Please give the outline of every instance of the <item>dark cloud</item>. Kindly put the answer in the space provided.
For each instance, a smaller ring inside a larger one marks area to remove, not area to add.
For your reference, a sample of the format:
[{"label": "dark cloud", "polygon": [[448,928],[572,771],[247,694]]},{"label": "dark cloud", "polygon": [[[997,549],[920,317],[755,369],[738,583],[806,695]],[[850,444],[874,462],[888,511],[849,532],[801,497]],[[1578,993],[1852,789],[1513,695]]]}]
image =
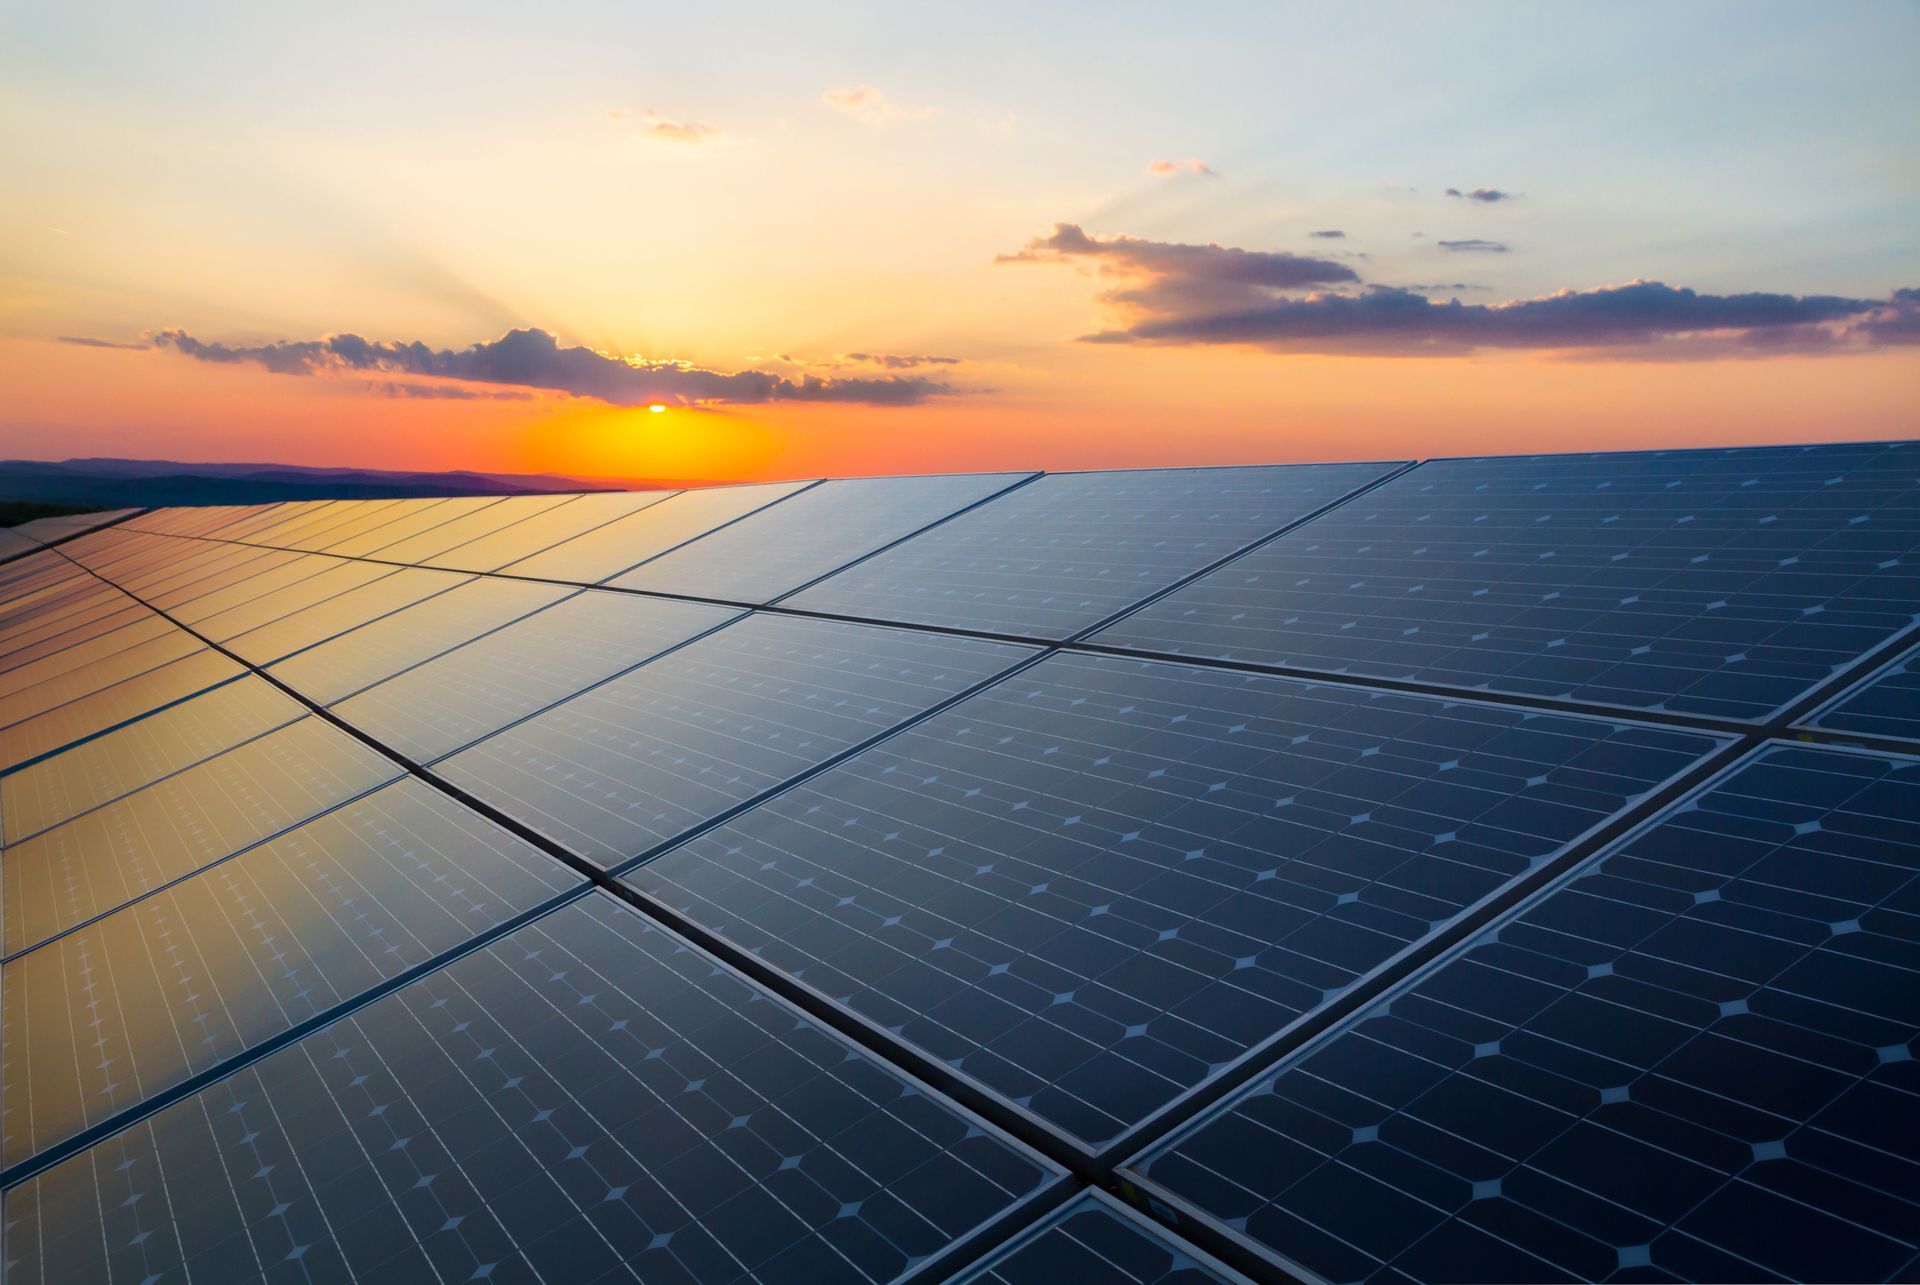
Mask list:
[{"label": "dark cloud", "polygon": [[484,390],[457,384],[429,384],[389,382],[368,384],[369,390],[390,398],[411,399],[524,401],[533,399],[538,395],[527,390],[499,389]]},{"label": "dark cloud", "polygon": [[152,343],[204,362],[253,365],[281,374],[365,373],[435,378],[478,384],[549,390],[617,405],[757,403],[790,401],[909,405],[955,391],[945,384],[919,377],[793,379],[757,370],[721,373],[684,362],[618,359],[585,347],[562,347],[553,335],[538,329],[517,329],[496,340],[459,350],[435,349],[419,342],[372,341],[353,334],[336,334],[322,339],[237,346],[203,341],[176,329],[152,334]]},{"label": "dark cloud", "polygon": [[1677,343],[1685,346],[1671,355],[1700,357],[1771,351],[1826,351],[1893,342],[1913,342],[1916,299],[1902,291],[1889,301],[1761,293],[1716,296],[1654,282],[1635,283],[1497,304],[1441,303],[1409,290],[1375,286],[1360,294],[1319,293],[1297,298],[1275,297],[1261,307],[1202,315],[1172,315],[1142,319],[1123,329],[1087,337],[1097,343],[1248,344],[1280,351],[1409,353],[1504,349],[1644,350]]},{"label": "dark cloud", "polygon": [[1435,242],[1441,249],[1454,252],[1485,253],[1509,253],[1509,246],[1504,243],[1476,238],[1460,240],[1442,240]]},{"label": "dark cloud", "polygon": [[1485,284],[1455,282],[1451,283],[1437,283],[1405,284],[1398,287],[1399,289],[1423,293],[1466,290],[1485,290],[1491,288]]},{"label": "dark cloud", "polygon": [[1225,247],[1214,243],[1194,244],[1160,242],[1127,236],[1094,237],[1075,224],[1060,222],[1048,236],[1033,239],[1018,252],[997,257],[1000,263],[1089,263],[1116,285],[1100,297],[1111,304],[1150,315],[1186,315],[1257,306],[1275,291],[1360,280],[1353,268],[1326,258]]},{"label": "dark cloud", "polygon": [[144,342],[119,342],[83,336],[60,336],[58,342],[71,345],[93,348],[137,351],[149,349],[151,345]]},{"label": "dark cloud", "polygon": [[1308,234],[1310,237],[1324,239],[1344,239],[1346,235],[1343,230],[1328,229],[1312,231]]},{"label": "dark cloud", "polygon": [[845,360],[850,363],[880,366],[886,369],[910,369],[931,366],[949,366],[961,364],[962,359],[946,356],[920,355],[880,354],[855,352],[844,355]]},{"label": "dark cloud", "polygon": [[1463,192],[1459,189],[1450,187],[1445,190],[1447,196],[1485,203],[1494,203],[1516,199],[1517,194],[1496,189],[1482,187]]}]

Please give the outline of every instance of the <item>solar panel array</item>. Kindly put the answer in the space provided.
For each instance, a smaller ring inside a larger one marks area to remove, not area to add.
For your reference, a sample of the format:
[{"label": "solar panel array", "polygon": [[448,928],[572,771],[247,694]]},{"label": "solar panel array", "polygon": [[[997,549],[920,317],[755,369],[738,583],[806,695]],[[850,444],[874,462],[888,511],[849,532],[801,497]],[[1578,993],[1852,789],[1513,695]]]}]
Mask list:
[{"label": "solar panel array", "polygon": [[1888,444],[1362,464],[834,480],[653,492],[216,506],[56,518],[0,539],[0,1162],[7,1280],[934,1280],[1905,1279],[1920,1263],[1920,736],[1911,663],[1920,629],[1920,444]]}]

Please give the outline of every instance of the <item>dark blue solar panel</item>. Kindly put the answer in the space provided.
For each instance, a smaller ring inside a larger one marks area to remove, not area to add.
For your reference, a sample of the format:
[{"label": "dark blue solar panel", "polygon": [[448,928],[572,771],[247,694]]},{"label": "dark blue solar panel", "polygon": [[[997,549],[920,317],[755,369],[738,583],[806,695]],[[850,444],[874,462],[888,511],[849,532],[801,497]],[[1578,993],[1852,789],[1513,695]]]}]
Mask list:
[{"label": "dark blue solar panel", "polygon": [[0,1090],[6,1100],[4,1162],[9,1166],[244,1052],[546,901],[582,881],[568,868],[415,780],[402,780],[9,961],[0,970],[6,1037],[0,1048]]},{"label": "dark blue solar panel", "polygon": [[957,1278],[968,1285],[1071,1285],[1076,1282],[1113,1282],[1128,1285],[1214,1285],[1245,1280],[1207,1255],[1098,1192],[1087,1192],[985,1261]]},{"label": "dark blue solar panel", "polygon": [[1049,1187],[1056,1175],[1027,1153],[601,894],[547,916],[70,1159],[6,1193],[9,1282],[211,1280],[790,1282],[806,1280],[889,1281]]},{"label": "dark blue solar panel", "polygon": [[640,854],[1029,658],[1032,649],[1010,644],[800,618],[750,616],[571,699],[435,764],[437,773],[596,863],[611,866]]},{"label": "dark blue solar panel", "polygon": [[1071,636],[1392,470],[1390,465],[1330,465],[1050,474],[1014,490],[793,596],[785,605],[828,613],[1058,640]]},{"label": "dark blue solar panel", "polygon": [[1896,658],[1846,691],[1806,721],[1808,725],[1834,732],[1920,741],[1920,649],[1914,649]]},{"label": "dark blue solar panel", "polygon": [[1436,461],[1420,467],[1103,630],[1097,641],[1147,650],[1728,718],[1764,720],[1920,617],[1920,442],[1867,445]]},{"label": "dark blue solar panel", "polygon": [[630,872],[625,880],[1092,1147],[1104,1144],[1277,1035],[1449,920],[1526,873],[1723,741],[1691,733],[1160,663],[1061,654],[1001,683]]},{"label": "dark blue solar panel", "polygon": [[1909,1280],[1920,1266],[1920,863],[1920,759],[1834,750],[1776,746],[1762,752],[1254,1086],[1136,1165],[1155,1187],[1326,1280]]}]

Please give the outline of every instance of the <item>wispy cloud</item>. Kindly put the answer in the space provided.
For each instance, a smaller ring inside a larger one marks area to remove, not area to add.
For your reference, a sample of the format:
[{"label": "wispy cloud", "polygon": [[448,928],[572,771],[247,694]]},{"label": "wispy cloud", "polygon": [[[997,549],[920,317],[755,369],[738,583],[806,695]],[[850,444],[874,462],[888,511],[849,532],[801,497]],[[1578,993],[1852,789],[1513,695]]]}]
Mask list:
[{"label": "wispy cloud", "polygon": [[930,106],[910,107],[894,102],[871,84],[862,84],[829,89],[822,96],[822,101],[831,107],[870,124],[883,124],[896,121],[932,119],[939,114],[938,109]]},{"label": "wispy cloud", "polygon": [[1216,178],[1222,177],[1218,171],[1199,158],[1193,158],[1183,161],[1161,159],[1150,162],[1146,167],[1146,172],[1150,175],[1163,178],[1184,174]]},{"label": "wispy cloud", "polygon": [[951,366],[961,364],[962,359],[950,356],[924,355],[884,354],[853,352],[844,354],[843,360],[850,363],[876,366],[886,369],[911,369],[932,366]]},{"label": "wispy cloud", "polygon": [[439,384],[386,381],[367,384],[369,391],[394,399],[527,401],[533,399],[538,395],[530,390],[510,389],[481,389],[459,384]]},{"label": "wispy cloud", "polygon": [[648,109],[643,115],[639,133],[650,141],[682,145],[696,145],[704,143],[717,136],[720,132],[715,126],[703,122],[674,120]]},{"label": "wispy cloud", "polygon": [[1345,239],[1346,233],[1342,230],[1332,229],[1310,231],[1308,235],[1313,238],[1324,239]]},{"label": "wispy cloud", "polygon": [[152,346],[145,342],[122,342],[82,336],[62,336],[57,339],[59,343],[91,348],[125,350],[146,350]]},{"label": "wispy cloud", "polygon": [[1516,199],[1518,194],[1492,188],[1480,187],[1465,191],[1457,188],[1450,187],[1444,190],[1447,196],[1483,203],[1496,203]]},{"label": "wispy cloud", "polygon": [[251,346],[204,341],[175,328],[150,335],[151,344],[206,363],[252,365],[274,373],[298,376],[358,374],[424,377],[477,385],[547,390],[619,405],[712,405],[797,401],[901,406],[956,392],[950,385],[922,377],[824,378],[808,375],[794,379],[757,370],[721,372],[682,361],[618,357],[580,346],[563,347],[551,333],[536,329],[512,330],[496,340],[460,349],[435,349],[421,342],[371,341],[354,334],[337,334],[314,340],[284,340]]},{"label": "wispy cloud", "polygon": [[1436,242],[1439,248],[1453,252],[1480,253],[1508,253],[1511,247],[1501,242],[1474,238],[1476,239],[1440,240]]},{"label": "wispy cloud", "polygon": [[1885,300],[1753,292],[1718,296],[1649,280],[1484,305],[1434,300],[1420,292],[1480,289],[1466,282],[1420,287],[1361,286],[1352,268],[1325,259],[1225,247],[1171,244],[1124,236],[1092,237],[1074,224],[1062,224],[1001,262],[1089,263],[1115,284],[1099,296],[1118,313],[1118,324],[1082,339],[1106,344],[1239,345],[1276,351],[1399,355],[1467,352],[1480,349],[1568,350],[1597,355],[1699,358],[1787,351],[1824,352],[1920,342],[1920,290],[1898,290]]}]

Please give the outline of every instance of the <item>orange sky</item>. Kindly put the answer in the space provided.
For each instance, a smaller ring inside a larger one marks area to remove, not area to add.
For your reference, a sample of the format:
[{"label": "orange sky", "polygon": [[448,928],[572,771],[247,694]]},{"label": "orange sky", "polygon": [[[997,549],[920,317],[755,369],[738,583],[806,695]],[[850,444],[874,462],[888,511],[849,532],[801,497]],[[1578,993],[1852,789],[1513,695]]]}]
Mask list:
[{"label": "orange sky", "polygon": [[[751,5],[731,19],[610,7],[570,24],[509,10],[459,11],[460,40],[445,40],[446,14],[349,3],[325,25],[237,3],[192,31],[156,12],[41,6],[0,10],[0,456],[54,459],[81,455],[713,480],[975,469],[1227,463],[1920,436],[1920,83],[1909,74],[1920,9],[1704,3],[1683,10],[1488,5],[1454,14],[1386,0],[1350,12],[1207,6],[1179,23],[1089,9],[999,5],[815,15]],[[495,352],[513,330],[553,335],[551,361],[531,375]],[[343,333],[387,346],[360,368],[326,346]],[[741,379],[774,381],[777,397],[733,391]],[[306,345],[293,374],[261,368]]]}]

